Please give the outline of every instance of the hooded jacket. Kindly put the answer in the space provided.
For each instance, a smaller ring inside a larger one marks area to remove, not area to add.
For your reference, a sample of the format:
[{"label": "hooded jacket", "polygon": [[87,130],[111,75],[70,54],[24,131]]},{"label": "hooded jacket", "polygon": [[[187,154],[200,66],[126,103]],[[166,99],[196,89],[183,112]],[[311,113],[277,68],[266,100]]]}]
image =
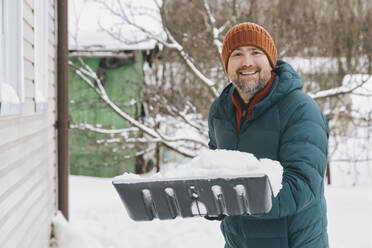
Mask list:
[{"label": "hooded jacket", "polygon": [[299,76],[290,65],[282,61],[278,60],[276,68],[273,70],[276,75],[270,90],[264,99],[253,106],[251,116],[240,124],[240,131],[238,135],[236,124],[236,109],[232,101],[233,84],[229,84],[212,104],[209,113],[208,123],[209,129],[209,149],[217,149],[236,150],[253,154],[258,158],[267,158],[279,161],[283,168],[282,188],[277,197],[272,199],[272,208],[269,213],[261,215],[226,216],[221,223],[221,228],[226,244],[224,248],[328,248],[326,205],[324,194],[324,176],[327,162],[328,130],[327,122],[316,103],[306,94],[302,90],[303,84]]}]

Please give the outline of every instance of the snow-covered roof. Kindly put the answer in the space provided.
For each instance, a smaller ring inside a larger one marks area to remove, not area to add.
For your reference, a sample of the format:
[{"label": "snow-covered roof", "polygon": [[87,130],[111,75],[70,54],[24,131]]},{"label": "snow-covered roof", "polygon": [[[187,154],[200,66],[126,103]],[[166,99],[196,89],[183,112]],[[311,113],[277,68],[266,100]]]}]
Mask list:
[{"label": "snow-covered roof", "polygon": [[105,57],[105,58],[109,57],[122,58],[127,59],[134,58],[134,54],[133,51],[128,52],[128,50],[122,51],[124,50],[102,50],[93,48],[91,49],[87,48],[89,49],[71,50],[70,49],[69,55],[70,59],[72,57],[95,57],[100,58]]},{"label": "snow-covered roof", "polygon": [[[156,40],[148,40],[138,43],[136,41],[145,39],[144,33],[139,31],[130,25],[124,24],[120,18],[115,16],[106,9],[103,5],[93,1],[81,0],[73,0],[69,6],[69,50],[95,50],[98,46],[100,51],[127,50],[149,50],[154,48],[156,44]],[[161,25],[152,19],[142,15],[133,18],[133,20],[136,24],[144,27],[154,33],[161,34]],[[157,8],[153,0],[126,0],[120,2],[133,6],[134,11],[141,11],[141,9],[153,9],[156,14]],[[122,42],[112,37],[107,33],[103,31],[100,25],[111,30],[116,31],[120,30],[121,36],[127,40],[131,41],[131,44]],[[110,1],[107,1],[107,4],[115,4]]]}]

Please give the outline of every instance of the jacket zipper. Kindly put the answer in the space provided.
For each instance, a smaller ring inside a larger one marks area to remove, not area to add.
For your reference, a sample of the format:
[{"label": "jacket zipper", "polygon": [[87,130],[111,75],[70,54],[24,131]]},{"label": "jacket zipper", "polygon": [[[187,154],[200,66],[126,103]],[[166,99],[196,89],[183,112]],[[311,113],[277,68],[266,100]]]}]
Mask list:
[{"label": "jacket zipper", "polygon": [[242,112],[242,114],[240,122],[240,128],[241,128],[243,123],[246,118],[246,117],[248,110],[247,109],[243,109]]},{"label": "jacket zipper", "polygon": [[[241,131],[243,124],[244,120],[245,121],[247,113],[248,113],[248,109],[244,109],[243,108],[240,122],[239,126],[240,124],[240,130]],[[237,136],[237,140],[236,149],[237,151],[240,143],[240,141],[240,131],[239,133]]]}]

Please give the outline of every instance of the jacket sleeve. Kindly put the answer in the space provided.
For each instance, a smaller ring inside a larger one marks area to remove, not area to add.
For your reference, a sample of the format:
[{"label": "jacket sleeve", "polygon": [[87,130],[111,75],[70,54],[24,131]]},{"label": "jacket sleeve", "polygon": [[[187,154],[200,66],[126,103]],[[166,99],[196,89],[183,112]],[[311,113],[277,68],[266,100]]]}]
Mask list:
[{"label": "jacket sleeve", "polygon": [[260,217],[272,217],[277,218],[292,215],[297,213],[316,201],[318,202],[323,197],[324,177],[327,161],[328,135],[328,126],[325,118],[316,104],[312,99],[311,100],[298,104],[291,113],[285,125],[282,129],[279,147],[279,160],[283,168],[283,173],[282,188],[276,198],[273,198],[271,211],[267,214]]},{"label": "jacket sleeve", "polygon": [[208,121],[208,126],[209,144],[208,142],[209,149],[215,150],[216,149],[217,149],[216,141],[215,137],[215,133],[213,123],[213,117],[215,110],[216,101],[214,101],[211,105],[210,110],[209,108]]}]

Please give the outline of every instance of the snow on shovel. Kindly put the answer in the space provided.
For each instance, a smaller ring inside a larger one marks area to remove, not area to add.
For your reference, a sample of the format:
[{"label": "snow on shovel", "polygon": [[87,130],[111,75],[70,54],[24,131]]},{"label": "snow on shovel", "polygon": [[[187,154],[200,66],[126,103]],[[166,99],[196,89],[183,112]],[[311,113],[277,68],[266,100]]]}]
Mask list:
[{"label": "snow on shovel", "polygon": [[262,214],[269,212],[272,206],[272,196],[276,197],[282,186],[281,184],[283,169],[279,162],[266,159],[257,160],[252,154],[237,151],[215,150],[204,150],[188,164],[166,166],[157,174],[145,177],[132,174],[126,174],[114,178],[113,184],[120,196],[131,218],[137,221],[149,221],[157,218],[161,220],[173,219],[179,216],[184,218],[199,216],[216,217],[225,215]]}]

